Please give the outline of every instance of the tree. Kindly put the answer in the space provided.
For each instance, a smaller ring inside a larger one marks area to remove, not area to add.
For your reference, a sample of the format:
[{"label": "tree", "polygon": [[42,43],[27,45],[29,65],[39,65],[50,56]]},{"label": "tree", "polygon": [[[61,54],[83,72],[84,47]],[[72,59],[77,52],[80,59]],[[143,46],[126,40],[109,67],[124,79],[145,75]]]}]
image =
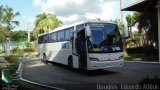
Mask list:
[{"label": "tree", "polygon": [[[116,22],[118,26],[120,31],[121,37],[125,37],[124,32],[123,33],[124,26],[123,22],[119,19],[117,20],[116,21]],[[123,39],[123,48],[124,56],[128,56],[127,47],[126,41],[127,40]]]},{"label": "tree", "polygon": [[19,21],[14,20],[15,17],[21,14],[18,12],[14,13],[12,8],[11,8],[7,6],[6,7],[5,9],[4,7],[4,21],[6,25],[7,30],[9,30],[9,31],[15,28],[15,26],[18,26],[19,25]]},{"label": "tree", "polygon": [[134,19],[131,15],[127,15],[126,19],[128,27],[130,33],[131,39],[132,37],[132,27],[134,23]]},{"label": "tree", "polygon": [[119,19],[117,20],[116,21],[116,22],[120,31],[121,36],[123,36],[123,29],[122,25],[123,27],[123,22]]},{"label": "tree", "polygon": [[0,25],[2,28],[3,18],[3,13],[4,9],[3,11],[3,6],[0,6]]},{"label": "tree", "polygon": [[130,34],[132,40],[133,37],[132,36],[132,26],[139,20],[141,13],[137,12],[136,12],[132,15],[127,15],[126,18],[127,23]]},{"label": "tree", "polygon": [[12,30],[15,26],[13,25],[19,25],[19,22],[14,20],[14,19],[18,14],[19,16],[19,12],[14,13],[12,9],[13,8],[11,8],[7,6],[6,7],[0,6],[0,34],[1,38],[0,39],[0,44],[1,42],[3,47],[6,40],[6,36],[8,36],[10,32],[10,30]]},{"label": "tree", "polygon": [[61,25],[61,21],[58,20],[56,16],[57,15],[54,15],[50,13],[44,13],[40,14],[36,16],[37,18],[35,24],[34,33],[34,37],[35,35],[36,39],[39,33],[47,32],[55,28],[56,28]]}]

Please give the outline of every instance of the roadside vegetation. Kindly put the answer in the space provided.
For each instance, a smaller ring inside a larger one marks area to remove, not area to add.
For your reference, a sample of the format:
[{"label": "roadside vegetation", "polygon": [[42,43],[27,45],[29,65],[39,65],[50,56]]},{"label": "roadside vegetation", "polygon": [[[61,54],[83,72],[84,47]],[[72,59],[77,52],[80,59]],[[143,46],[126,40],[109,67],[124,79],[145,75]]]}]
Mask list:
[{"label": "roadside vegetation", "polygon": [[[127,15],[126,18],[128,29],[128,33],[129,31],[130,36],[126,41],[126,47],[125,45],[126,50],[125,53],[128,53],[124,55],[124,59],[129,61],[131,60],[148,61],[158,61],[158,31],[157,27],[159,26],[155,26],[158,24],[155,24],[157,19],[156,15],[155,18],[153,15],[151,18],[151,15],[138,12],[136,12],[132,15]],[[133,30],[133,26],[139,27],[136,29],[138,30]]]}]

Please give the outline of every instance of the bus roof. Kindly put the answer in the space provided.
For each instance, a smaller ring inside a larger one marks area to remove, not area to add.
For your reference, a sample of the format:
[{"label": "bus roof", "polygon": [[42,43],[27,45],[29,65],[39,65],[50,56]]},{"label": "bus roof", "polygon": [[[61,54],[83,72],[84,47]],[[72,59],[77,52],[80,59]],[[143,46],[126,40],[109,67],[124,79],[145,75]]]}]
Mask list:
[{"label": "bus roof", "polygon": [[88,21],[84,21],[78,22],[68,25],[64,25],[55,29],[52,30],[48,32],[39,34],[38,36],[42,36],[53,32],[60,31],[64,29],[72,27],[78,25],[88,23],[107,23],[116,24],[116,22],[106,21],[100,21],[94,20],[90,20]]}]

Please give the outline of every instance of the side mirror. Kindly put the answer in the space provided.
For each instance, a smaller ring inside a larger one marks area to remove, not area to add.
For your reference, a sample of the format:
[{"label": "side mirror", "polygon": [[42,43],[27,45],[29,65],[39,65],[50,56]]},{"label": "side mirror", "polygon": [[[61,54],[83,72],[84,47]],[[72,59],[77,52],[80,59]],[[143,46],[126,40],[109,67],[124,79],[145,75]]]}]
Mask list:
[{"label": "side mirror", "polygon": [[86,36],[87,38],[91,36],[91,31],[89,26],[85,26],[86,34]]},{"label": "side mirror", "polygon": [[124,39],[125,39],[129,38],[129,34],[127,29],[124,25],[123,27],[123,29]]}]

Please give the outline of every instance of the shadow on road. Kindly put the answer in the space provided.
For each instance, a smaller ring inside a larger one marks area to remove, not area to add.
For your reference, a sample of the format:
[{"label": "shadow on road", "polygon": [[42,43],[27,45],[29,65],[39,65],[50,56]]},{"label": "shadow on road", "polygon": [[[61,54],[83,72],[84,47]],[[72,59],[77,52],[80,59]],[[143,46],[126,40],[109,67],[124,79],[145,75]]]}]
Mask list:
[{"label": "shadow on road", "polygon": [[100,69],[96,70],[90,70],[76,69],[72,69],[70,68],[66,65],[61,64],[53,62],[46,62],[48,63],[44,62],[47,64],[50,63],[55,66],[60,68],[65,69],[71,72],[83,75],[92,76],[106,75],[118,74],[120,72],[115,72],[113,71]]}]

